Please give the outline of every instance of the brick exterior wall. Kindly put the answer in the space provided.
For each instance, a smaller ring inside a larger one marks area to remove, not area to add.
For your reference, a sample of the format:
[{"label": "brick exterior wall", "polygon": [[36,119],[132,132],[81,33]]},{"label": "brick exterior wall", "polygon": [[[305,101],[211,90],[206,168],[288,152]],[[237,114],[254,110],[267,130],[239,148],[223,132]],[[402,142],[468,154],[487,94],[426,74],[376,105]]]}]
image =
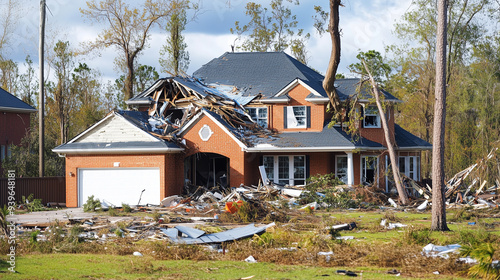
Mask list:
[{"label": "brick exterior wall", "polygon": [[[66,156],[66,203],[67,207],[78,207],[78,168],[101,168],[156,167],[160,169],[160,191],[161,199],[167,196],[180,193],[183,185],[183,165],[182,154],[156,154],[144,155],[70,155]],[[120,162],[120,167],[113,167],[115,162]],[[72,172],[72,176],[68,175]]]},{"label": "brick exterior wall", "polygon": [[[20,145],[22,140],[27,134],[30,127],[30,113],[3,112],[0,112],[0,147],[5,145],[5,153],[8,145]],[[0,162],[0,177],[3,173],[3,169]]]},{"label": "brick exterior wall", "polygon": [[[186,145],[187,147],[185,157],[187,157],[197,153],[215,153],[229,158],[229,176],[228,181],[230,186],[238,186],[246,181],[244,176],[245,172],[245,155],[241,148],[231,136],[227,133],[216,123],[206,115],[202,115],[183,136],[186,141]],[[207,125],[213,133],[207,141],[203,141],[198,133],[204,125]]]},{"label": "brick exterior wall", "polygon": [[[325,118],[325,114],[326,108],[324,104],[316,104],[306,101],[305,99],[311,92],[303,86],[299,84],[289,91],[288,94],[291,99],[287,104],[277,104],[271,106],[272,118],[269,122],[270,124],[270,128],[273,128],[279,131],[322,131]],[[284,106],[311,106],[311,128],[284,128]]]}]

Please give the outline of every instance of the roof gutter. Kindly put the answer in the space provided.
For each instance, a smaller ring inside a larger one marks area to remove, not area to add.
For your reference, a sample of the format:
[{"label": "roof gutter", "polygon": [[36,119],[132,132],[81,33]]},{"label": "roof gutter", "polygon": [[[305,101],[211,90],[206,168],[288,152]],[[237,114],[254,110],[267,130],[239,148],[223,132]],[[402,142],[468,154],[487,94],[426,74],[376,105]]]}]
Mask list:
[{"label": "roof gutter", "polygon": [[23,113],[31,113],[39,111],[36,109],[28,109],[22,108],[6,107],[0,106],[0,111],[10,112]]},{"label": "roof gutter", "polygon": [[415,146],[413,147],[399,147],[395,149],[402,151],[400,150],[432,150],[433,148],[432,146],[428,147],[430,146]]},{"label": "roof gutter", "polygon": [[151,153],[155,154],[168,153],[177,153],[185,151],[183,148],[170,148],[164,147],[166,148],[121,148],[99,149],[92,148],[90,149],[77,149],[73,148],[67,149],[61,148],[63,149],[57,149],[59,148],[52,149],[53,152],[66,155],[69,154],[78,154],[82,155],[89,154],[132,154]]},{"label": "roof gutter", "polygon": [[262,103],[268,104],[275,103],[287,103],[291,100],[288,98],[274,98],[272,99],[264,99],[258,100]]},{"label": "roof gutter", "polygon": [[279,153],[292,152],[329,152],[348,151],[352,152],[356,150],[372,150],[376,151],[381,150],[385,150],[385,147],[292,147],[284,148],[272,146],[273,147],[252,147],[244,149],[247,152],[257,152],[255,153],[264,152],[275,152]]},{"label": "roof gutter", "polygon": [[319,98],[305,98],[305,101],[317,104],[324,103],[325,103],[329,102],[329,98],[323,97]]}]

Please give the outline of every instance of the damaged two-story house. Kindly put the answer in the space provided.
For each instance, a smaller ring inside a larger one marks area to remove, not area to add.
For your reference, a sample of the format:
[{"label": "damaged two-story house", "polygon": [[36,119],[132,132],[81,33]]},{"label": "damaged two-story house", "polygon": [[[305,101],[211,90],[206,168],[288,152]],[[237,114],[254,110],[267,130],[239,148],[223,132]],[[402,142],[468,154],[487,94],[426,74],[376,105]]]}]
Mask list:
[{"label": "damaged two-story house", "polygon": [[[304,185],[308,177],[332,172],[346,184],[353,185],[374,183],[388,191],[390,186],[386,171],[389,161],[378,109],[369,103],[368,92],[360,93],[359,110],[364,114],[359,126],[360,137],[355,140],[338,125],[328,128],[331,116],[327,111],[328,98],[322,86],[323,76],[283,52],[255,53],[226,53],[204,65],[193,74],[193,78],[173,77],[160,79],[147,90],[125,102],[135,110],[110,112],[105,118],[63,145],[56,147],[53,151],[66,157],[67,207],[81,206],[91,194],[114,205],[127,204],[158,204],[163,197],[181,193],[184,184],[202,185],[208,187],[216,185],[233,186],[258,184],[260,179],[259,166],[264,166],[267,178],[277,184],[295,186]],[[420,151],[431,149],[431,145],[394,123],[394,103],[402,102],[384,90],[388,121],[391,135],[395,141],[400,171],[415,180],[420,180]],[[338,79],[335,86],[339,97],[344,100],[356,94],[358,79]]]}]

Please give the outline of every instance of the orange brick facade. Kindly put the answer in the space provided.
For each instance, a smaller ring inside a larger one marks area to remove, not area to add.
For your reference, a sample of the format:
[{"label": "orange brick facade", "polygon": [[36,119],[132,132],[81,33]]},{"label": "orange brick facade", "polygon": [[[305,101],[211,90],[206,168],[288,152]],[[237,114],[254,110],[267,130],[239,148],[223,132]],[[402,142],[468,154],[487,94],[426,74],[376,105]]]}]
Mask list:
[{"label": "orange brick facade", "polygon": [[[324,152],[308,153],[304,152],[284,153],[250,153],[244,151],[244,147],[222,127],[220,123],[204,112],[199,118],[195,120],[180,136],[186,141],[185,151],[178,153],[139,155],[67,155],[66,162],[67,207],[77,207],[78,175],[78,168],[112,168],[115,161],[120,163],[120,167],[155,167],[160,168],[160,178],[161,196],[158,201],[167,196],[180,193],[184,184],[185,174],[184,165],[185,159],[198,153],[212,153],[224,156],[229,159],[229,165],[228,184],[233,187],[243,184],[248,185],[257,185],[260,178],[258,166],[262,164],[262,156],[267,155],[308,155],[308,175],[313,176],[320,174],[335,173],[336,155],[346,156],[346,152]],[[311,92],[301,85],[297,85],[287,93],[291,100],[286,104],[262,105],[268,108],[268,120],[269,128],[282,132],[293,131],[321,131],[325,122],[331,117],[326,111],[326,104],[315,104],[304,100]],[[293,129],[284,129],[284,106],[311,106],[311,128]],[[380,183],[384,185],[385,153],[374,153],[358,152],[353,154],[354,181],[356,185],[361,183],[361,156],[374,155],[379,155],[379,173]],[[386,145],[382,128],[361,128],[361,136],[368,139]],[[392,138],[394,138],[394,111],[391,107],[388,120]],[[204,141],[200,135],[200,131],[204,126],[208,126],[212,132],[209,138]]]},{"label": "orange brick facade", "polygon": [[[178,176],[183,173],[183,154],[178,154],[170,153],[168,154],[134,155],[70,155],[66,156],[66,203],[67,207],[78,207],[78,168],[116,168],[139,167],[156,167],[160,169],[160,191],[161,197],[159,201],[164,197],[175,194],[179,194],[183,185],[183,176]],[[119,162],[121,167],[114,167],[114,162]]]}]

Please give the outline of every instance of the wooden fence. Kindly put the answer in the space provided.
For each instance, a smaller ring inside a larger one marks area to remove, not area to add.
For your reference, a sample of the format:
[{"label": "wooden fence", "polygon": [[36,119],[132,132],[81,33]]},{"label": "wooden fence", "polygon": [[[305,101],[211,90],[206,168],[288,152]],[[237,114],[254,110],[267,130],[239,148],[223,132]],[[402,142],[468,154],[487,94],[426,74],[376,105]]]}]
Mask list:
[{"label": "wooden fence", "polygon": [[[31,194],[33,194],[33,198],[41,199],[43,204],[50,202],[65,203],[66,201],[66,184],[65,177],[34,177],[30,178],[14,178],[15,185],[15,202],[20,202],[23,196],[27,197]],[[7,204],[9,195],[8,182],[8,178],[0,178],[0,206]]]}]

